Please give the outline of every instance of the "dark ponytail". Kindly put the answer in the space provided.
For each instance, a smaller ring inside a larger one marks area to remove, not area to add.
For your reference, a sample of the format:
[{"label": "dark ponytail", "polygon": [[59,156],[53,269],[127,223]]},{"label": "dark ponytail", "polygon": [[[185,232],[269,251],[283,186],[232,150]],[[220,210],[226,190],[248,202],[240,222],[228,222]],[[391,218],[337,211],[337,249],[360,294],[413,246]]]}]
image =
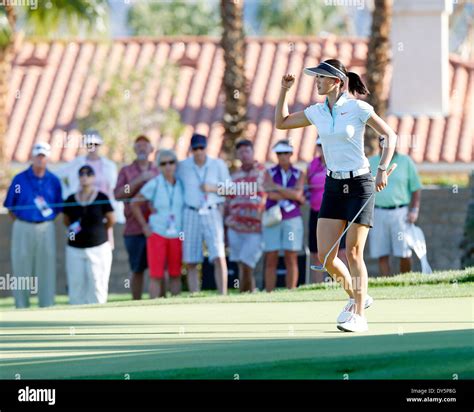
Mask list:
[{"label": "dark ponytail", "polygon": [[348,86],[349,90],[353,95],[355,91],[359,94],[364,95],[369,94],[369,92],[367,88],[361,79],[359,75],[353,72],[348,72],[347,75],[349,80],[349,84]]},{"label": "dark ponytail", "polygon": [[[324,61],[342,72],[347,76],[348,80],[348,87],[349,91],[353,94],[355,92],[361,95],[369,94],[369,92],[359,75],[353,72],[348,72],[343,64],[339,60],[335,59],[329,59]],[[341,89],[344,85],[344,81],[341,81]]]}]

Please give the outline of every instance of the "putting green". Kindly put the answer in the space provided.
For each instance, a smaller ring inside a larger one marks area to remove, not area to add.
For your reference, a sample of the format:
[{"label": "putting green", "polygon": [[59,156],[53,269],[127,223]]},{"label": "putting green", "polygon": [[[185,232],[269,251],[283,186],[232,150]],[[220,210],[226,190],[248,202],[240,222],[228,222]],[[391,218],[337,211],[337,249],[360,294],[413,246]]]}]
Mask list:
[{"label": "putting green", "polygon": [[335,320],[345,301],[323,301],[160,304],[90,307],[75,307],[33,310],[8,310],[0,312],[0,379],[16,379],[110,378],[114,379],[161,378],[242,379],[265,378],[366,379],[474,378],[472,319],[472,297],[409,299],[378,299],[375,294],[376,302],[367,312],[370,331],[363,334],[342,333],[335,328]]}]

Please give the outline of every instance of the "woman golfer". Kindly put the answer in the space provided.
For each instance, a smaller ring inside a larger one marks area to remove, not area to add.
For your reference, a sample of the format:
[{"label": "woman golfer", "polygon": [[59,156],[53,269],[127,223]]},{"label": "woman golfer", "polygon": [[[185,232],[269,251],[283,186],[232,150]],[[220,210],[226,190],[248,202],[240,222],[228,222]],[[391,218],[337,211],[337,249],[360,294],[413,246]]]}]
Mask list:
[{"label": "woman golfer", "polygon": [[[387,184],[387,168],[393,155],[397,137],[394,131],[374,112],[373,107],[363,101],[352,99],[344,89],[347,84],[350,93],[368,94],[368,90],[356,73],[348,72],[339,60],[331,59],[320,63],[317,67],[304,69],[304,73],[316,77],[318,95],[326,95],[325,102],[312,105],[302,111],[289,114],[287,99],[287,93],[295,81],[295,76],[291,74],[283,75],[281,89],[275,113],[275,123],[277,129],[291,129],[313,125],[317,127],[327,165],[327,177],[317,228],[317,238],[318,258],[322,263],[326,257],[326,269],[333,278],[341,283],[349,297],[349,301],[337,319],[337,326],[341,331],[360,332],[368,330],[364,310],[372,304],[373,300],[367,293],[368,276],[363,257],[363,253],[369,229],[373,223],[374,192],[383,190]],[[374,182],[364,150],[364,133],[366,123],[386,139],[376,177]],[[362,210],[348,230],[346,236],[346,252],[350,271],[337,256],[338,245],[326,256],[342,233],[347,223],[351,221]]]}]

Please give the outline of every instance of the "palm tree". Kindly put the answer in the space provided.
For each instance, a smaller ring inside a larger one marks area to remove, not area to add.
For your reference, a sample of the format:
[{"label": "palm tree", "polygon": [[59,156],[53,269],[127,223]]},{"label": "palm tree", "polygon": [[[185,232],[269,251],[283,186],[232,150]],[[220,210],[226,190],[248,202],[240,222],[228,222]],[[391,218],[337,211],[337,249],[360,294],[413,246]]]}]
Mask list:
[{"label": "palm tree", "polygon": [[[371,35],[368,47],[367,72],[367,87],[371,93],[367,100],[374,108],[377,114],[384,118],[386,114],[387,102],[383,97],[384,79],[386,75],[387,67],[390,61],[391,46],[390,41],[390,33],[391,29],[393,0],[375,0],[372,16]],[[379,145],[378,136],[371,128],[367,128],[365,143],[365,148],[368,156],[378,152]]]},{"label": "palm tree", "polygon": [[225,93],[225,109],[223,117],[224,131],[223,151],[225,156],[228,161],[232,160],[233,156],[235,141],[244,135],[247,125],[247,86],[245,74],[245,40],[243,16],[243,0],[221,0],[220,4],[223,30],[221,44],[224,51],[225,68],[223,81],[223,85]]},{"label": "palm tree", "polygon": [[16,24],[16,14],[13,6],[10,5],[0,6],[0,189],[5,181],[7,168],[5,156],[5,137],[7,130],[7,107],[8,87],[11,69],[11,64],[14,56],[13,43],[14,37],[13,35]]},{"label": "palm tree", "polygon": [[12,63],[15,53],[14,46],[19,34],[17,23],[20,17],[25,23],[29,34],[44,35],[59,30],[66,30],[72,33],[84,29],[101,31],[105,28],[104,21],[107,1],[103,0],[37,0],[36,7],[28,6],[13,6],[11,2],[0,2],[0,186],[5,184],[7,165],[4,147],[8,123],[7,106],[8,89]]},{"label": "palm tree", "polygon": [[127,19],[133,35],[138,36],[205,35],[219,35],[219,12],[215,4],[207,0],[197,0],[193,1],[185,0],[175,0],[173,1],[145,1],[135,2],[129,10]]},{"label": "palm tree", "polygon": [[346,34],[350,31],[347,23],[347,11],[344,7],[329,6],[322,1],[308,0],[263,0],[259,3],[257,14],[261,32],[264,35],[279,36],[296,35],[313,36],[318,34],[323,31],[341,35]]}]

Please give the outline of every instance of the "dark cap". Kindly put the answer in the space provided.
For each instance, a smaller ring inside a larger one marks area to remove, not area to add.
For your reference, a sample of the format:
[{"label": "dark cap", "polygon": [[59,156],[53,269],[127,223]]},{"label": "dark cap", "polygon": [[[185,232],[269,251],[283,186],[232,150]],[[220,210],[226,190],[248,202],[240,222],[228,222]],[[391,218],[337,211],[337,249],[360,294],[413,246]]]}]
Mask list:
[{"label": "dark cap", "polygon": [[192,137],[191,140],[191,148],[202,147],[207,147],[207,138],[203,135],[195,133]]},{"label": "dark cap", "polygon": [[141,140],[144,140],[151,144],[151,140],[145,135],[139,135],[135,138],[134,143],[136,143]]},{"label": "dark cap", "polygon": [[247,139],[243,139],[236,142],[235,148],[237,151],[240,147],[244,146],[248,147],[253,148],[253,144],[251,140]]},{"label": "dark cap", "polygon": [[81,167],[78,172],[79,175],[83,172],[85,171],[89,173],[90,174],[95,175],[95,171],[94,170],[91,166],[86,164]]}]

